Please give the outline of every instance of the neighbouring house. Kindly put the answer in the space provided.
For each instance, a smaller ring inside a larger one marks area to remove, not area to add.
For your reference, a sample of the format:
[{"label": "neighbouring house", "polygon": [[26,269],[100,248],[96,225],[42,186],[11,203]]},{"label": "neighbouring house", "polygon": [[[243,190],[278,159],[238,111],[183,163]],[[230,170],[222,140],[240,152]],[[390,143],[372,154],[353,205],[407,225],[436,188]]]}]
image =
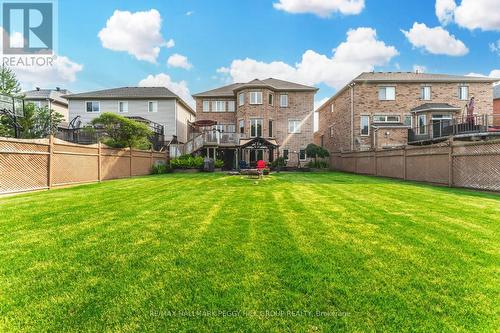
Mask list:
[{"label": "neighbouring house", "polygon": [[173,140],[184,144],[188,139],[188,123],[195,120],[196,113],[188,104],[177,95],[165,87],[123,87],[66,95],[63,97],[68,100],[69,106],[69,118],[70,124],[76,123],[76,119],[83,126],[104,112],[116,113],[132,119],[146,123],[157,133],[163,137],[164,145],[166,145]]},{"label": "neighbouring house", "polygon": [[[369,150],[395,147],[413,143],[429,143],[467,130],[474,132],[487,130],[486,124],[491,124],[493,110],[492,83],[498,80],[493,78],[421,73],[417,72],[365,72],[356,77],[326,102],[318,109],[319,129],[315,137],[317,142],[332,152]],[[473,108],[467,109],[472,97],[474,97]]]},{"label": "neighbouring house", "polygon": [[496,125],[500,125],[500,84],[497,84],[494,88],[493,94],[494,102],[493,100],[494,106],[494,111],[493,111],[495,123]]},{"label": "neighbouring house", "polygon": [[224,160],[224,169],[238,168],[240,164],[253,165],[260,159],[271,162],[279,156],[283,157],[288,160],[288,166],[303,165],[307,160],[305,149],[308,144],[313,142],[313,120],[314,98],[317,88],[295,83],[270,78],[263,80],[256,79],[246,83],[236,83],[193,95],[196,101],[197,121],[194,125],[196,133],[193,137],[193,145],[189,147],[188,151],[200,151],[203,155]]},{"label": "neighbouring house", "polygon": [[25,98],[25,102],[30,102],[34,104],[38,107],[47,107],[52,110],[59,113],[64,117],[63,121],[68,122],[68,101],[61,96],[72,93],[66,89],[62,89],[58,87],[54,89],[42,89],[38,87],[36,89],[24,92]]}]

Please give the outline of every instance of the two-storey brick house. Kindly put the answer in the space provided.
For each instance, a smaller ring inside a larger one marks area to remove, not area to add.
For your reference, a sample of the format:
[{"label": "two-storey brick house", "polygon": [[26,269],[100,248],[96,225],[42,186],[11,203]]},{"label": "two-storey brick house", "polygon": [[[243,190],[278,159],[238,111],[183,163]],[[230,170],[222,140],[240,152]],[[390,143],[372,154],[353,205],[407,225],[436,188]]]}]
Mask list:
[{"label": "two-storey brick house", "polygon": [[380,149],[405,145],[410,141],[416,141],[420,138],[427,139],[444,135],[443,131],[450,129],[449,121],[466,115],[467,106],[474,96],[474,115],[491,115],[493,108],[492,83],[497,80],[491,78],[407,72],[366,72],[361,74],[340,90],[318,109],[319,129],[315,136],[317,143],[322,145],[332,152]]},{"label": "two-storey brick house", "polygon": [[256,79],[246,83],[236,83],[193,95],[196,101],[197,124],[202,125],[197,128],[199,141],[197,146],[205,156],[221,158],[225,161],[225,169],[237,168],[241,160],[251,165],[261,158],[271,163],[277,156],[282,156],[289,160],[288,165],[295,165],[306,160],[305,147],[313,141],[313,120],[314,98],[317,88],[270,78],[263,80]]}]

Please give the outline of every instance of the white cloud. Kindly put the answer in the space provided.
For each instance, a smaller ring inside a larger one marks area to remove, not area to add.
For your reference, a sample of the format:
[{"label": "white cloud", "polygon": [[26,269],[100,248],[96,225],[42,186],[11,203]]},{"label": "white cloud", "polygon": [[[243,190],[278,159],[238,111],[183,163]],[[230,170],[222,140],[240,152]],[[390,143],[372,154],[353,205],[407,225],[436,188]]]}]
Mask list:
[{"label": "white cloud", "polygon": [[165,87],[169,89],[183,99],[187,103],[194,108],[195,104],[189,89],[186,81],[181,81],[177,82],[173,81],[169,75],[164,73],[160,73],[156,75],[149,75],[144,79],[139,82],[138,85],[144,87]]},{"label": "white cloud", "polygon": [[414,72],[423,73],[427,72],[427,67],[422,65],[418,65],[416,64],[414,65],[413,66],[413,70]]},{"label": "white cloud", "polygon": [[447,31],[441,27],[428,28],[424,23],[415,22],[413,26],[409,31],[401,30],[413,46],[418,48],[422,48],[432,54],[438,54],[454,56],[461,56],[467,54],[469,50],[468,49],[463,42],[457,39]]},{"label": "white cloud", "polygon": [[216,72],[229,76],[233,82],[246,82],[255,78],[264,79],[270,77],[312,85],[323,83],[334,88],[340,88],[356,76],[365,71],[372,71],[375,67],[387,64],[398,52],[395,47],[386,45],[383,41],[377,40],[376,31],[371,28],[363,27],[347,31],[347,40],[334,49],[332,57],[320,54],[312,50],[307,50],[302,56],[301,62],[292,66],[281,61],[265,62],[255,60],[250,58],[233,60],[230,66],[219,68]]},{"label": "white cloud", "polygon": [[150,9],[152,10],[132,13],[128,11],[124,11],[116,10],[106,23],[106,27],[99,31],[98,36],[100,39],[103,47],[116,51],[125,51],[134,56],[139,60],[144,60],[150,62],[155,63],[160,52],[160,47],[166,45],[161,33],[161,17],[159,12],[154,9]]},{"label": "white cloud", "polygon": [[176,53],[170,56],[167,61],[168,66],[172,67],[181,68],[188,70],[192,68],[192,64],[190,63],[189,62],[187,57]]},{"label": "white cloud", "polygon": [[187,16],[190,16],[194,14],[194,11],[188,11],[188,13],[187,11],[185,15]]},{"label": "white cloud", "polygon": [[174,39],[169,39],[165,44],[166,47],[169,48],[173,48],[175,46],[175,42]]},{"label": "white cloud", "polygon": [[500,1],[496,0],[462,0],[458,6],[456,0],[436,0],[435,10],[439,21],[443,24],[454,22],[460,26],[472,30],[476,29],[487,30],[500,30]]},{"label": "white cloud", "polygon": [[499,78],[500,81],[500,69],[494,69],[488,74],[490,75],[486,75],[479,73],[471,72],[465,75],[467,76],[482,77]]},{"label": "white cloud", "polygon": [[331,16],[333,13],[338,12],[345,15],[351,15],[358,14],[364,9],[364,0],[279,0],[279,2],[273,4],[274,8],[295,14],[304,13],[311,13],[323,18]]},{"label": "white cloud", "polygon": [[500,55],[500,38],[499,40],[493,43],[490,43],[489,46],[491,52],[496,53],[499,55]]}]

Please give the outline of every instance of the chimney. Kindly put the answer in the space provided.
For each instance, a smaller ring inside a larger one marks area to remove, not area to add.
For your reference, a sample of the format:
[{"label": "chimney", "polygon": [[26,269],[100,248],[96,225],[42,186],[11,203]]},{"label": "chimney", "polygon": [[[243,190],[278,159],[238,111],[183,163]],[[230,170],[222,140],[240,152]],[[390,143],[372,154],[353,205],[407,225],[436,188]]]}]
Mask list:
[{"label": "chimney", "polygon": [[40,91],[40,87],[36,87],[36,90],[39,91]]},{"label": "chimney", "polygon": [[60,87],[56,87],[56,91],[60,91]]}]

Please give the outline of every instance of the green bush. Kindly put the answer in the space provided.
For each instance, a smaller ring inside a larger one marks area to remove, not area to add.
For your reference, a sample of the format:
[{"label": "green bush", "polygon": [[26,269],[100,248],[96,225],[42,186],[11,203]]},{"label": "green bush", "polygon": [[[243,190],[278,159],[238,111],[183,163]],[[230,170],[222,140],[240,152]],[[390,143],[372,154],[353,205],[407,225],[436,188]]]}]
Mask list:
[{"label": "green bush", "polygon": [[224,165],[224,161],[219,159],[216,159],[214,163],[215,168],[222,168]]},{"label": "green bush", "polygon": [[154,164],[151,170],[151,174],[163,174],[167,173],[171,171],[169,166],[166,164]]},{"label": "green bush", "polygon": [[307,165],[307,167],[312,168],[322,169],[327,168],[329,167],[327,161],[323,160],[311,160]]},{"label": "green bush", "polygon": [[284,157],[278,157],[278,158],[274,160],[271,164],[272,167],[274,168],[281,167],[285,167],[287,163],[287,162]]},{"label": "green bush", "polygon": [[178,158],[170,160],[170,165],[172,169],[201,169],[203,166],[204,162],[204,158],[200,156],[196,157],[194,157],[190,155],[183,155]]}]

